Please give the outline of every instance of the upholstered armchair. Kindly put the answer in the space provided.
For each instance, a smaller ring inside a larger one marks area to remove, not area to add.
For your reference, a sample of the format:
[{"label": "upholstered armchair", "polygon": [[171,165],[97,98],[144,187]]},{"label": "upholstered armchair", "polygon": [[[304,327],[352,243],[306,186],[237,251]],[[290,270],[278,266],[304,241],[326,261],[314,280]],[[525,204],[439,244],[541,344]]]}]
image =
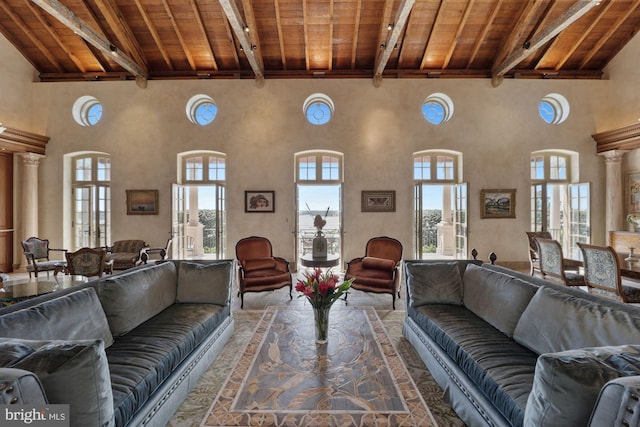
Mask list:
[{"label": "upholstered armchair", "polygon": [[140,259],[142,264],[146,264],[151,261],[154,262],[167,259],[170,255],[172,250],[173,238],[169,238],[165,246],[166,247],[146,247],[142,249],[141,255]]},{"label": "upholstered armchair", "polygon": [[46,271],[48,276],[50,271],[54,271],[66,268],[66,262],[64,259],[60,260],[50,259],[50,252],[61,252],[61,257],[63,257],[67,250],[65,249],[61,249],[49,248],[49,239],[42,239],[35,237],[31,237],[28,239],[21,242],[24,254],[27,260],[27,270],[29,274],[29,279],[33,273],[37,279],[39,272]]},{"label": "upholstered armchair", "polygon": [[[528,240],[529,246],[530,272],[533,277],[537,272],[540,273],[540,264],[536,239],[538,238],[547,239],[554,239],[549,231],[537,231],[535,232],[526,232]],[[575,260],[567,259],[563,259],[563,267],[565,271],[571,271],[578,273],[581,264]]]},{"label": "upholstered armchair", "polygon": [[81,275],[89,277],[94,276],[102,277],[105,267],[106,251],[102,249],[94,249],[85,247],[73,252],[66,252],[67,266],[67,273],[73,275]]},{"label": "upholstered armchair", "polygon": [[564,267],[564,259],[561,246],[559,242],[553,239],[535,238],[538,248],[539,266],[542,277],[548,280],[554,281],[567,286],[585,286],[585,279],[583,275],[566,271]]},{"label": "upholstered armchair", "polygon": [[113,245],[105,248],[107,251],[106,262],[113,262],[113,270],[123,270],[131,268],[137,265],[140,260],[142,249],[148,246],[143,240],[121,240],[113,243]]},{"label": "upholstered armchair", "polygon": [[365,250],[365,256],[353,259],[348,262],[347,269],[345,275],[345,280],[355,279],[350,288],[366,292],[381,293],[388,293],[392,295],[392,306],[395,310],[395,305],[396,293],[400,298],[399,285],[400,275],[399,268],[402,255],[402,244],[397,240],[393,238],[384,236],[372,238],[367,242]]},{"label": "upholstered armchair", "polygon": [[272,251],[272,246],[269,240],[263,237],[251,236],[238,241],[236,245],[236,257],[238,261],[239,273],[239,290],[238,295],[241,299],[241,308],[243,308],[244,297],[244,293],[249,292],[260,292],[278,289],[288,286],[290,299],[292,299],[292,279],[287,259],[279,257],[274,257]]}]

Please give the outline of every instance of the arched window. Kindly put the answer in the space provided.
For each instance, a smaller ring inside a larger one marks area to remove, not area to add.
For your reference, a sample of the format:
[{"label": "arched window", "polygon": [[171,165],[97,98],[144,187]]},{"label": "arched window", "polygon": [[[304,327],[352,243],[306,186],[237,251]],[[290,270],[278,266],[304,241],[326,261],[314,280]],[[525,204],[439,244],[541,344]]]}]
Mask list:
[{"label": "arched window", "polygon": [[72,192],[73,236],[72,243],[74,250],[83,247],[93,247],[106,246],[111,243],[111,209],[110,202],[111,160],[109,155],[104,153],[83,153],[71,157],[71,163],[73,172],[72,179]]},{"label": "arched window", "polygon": [[334,103],[327,95],[320,93],[316,93],[309,96],[305,101],[303,105],[303,111],[307,119],[311,124],[318,125],[322,125],[329,122],[334,112]]},{"label": "arched window", "polygon": [[466,246],[467,236],[467,185],[460,182],[461,173],[459,169],[461,163],[462,153],[445,150],[429,150],[414,153],[413,158],[414,200],[414,256],[418,259],[424,259],[432,256],[458,258],[464,258],[469,257]]},{"label": "arched window", "polygon": [[422,106],[422,112],[425,119],[432,124],[437,125],[449,121],[453,115],[454,111],[454,106],[453,102],[449,96],[443,93],[433,93],[426,98]]},{"label": "arched window", "polygon": [[194,151],[179,154],[179,183],[174,186],[174,206],[172,231],[173,241],[172,249],[174,258],[196,258],[209,257],[219,259],[224,258],[226,243],[226,156],[222,153],[211,151]]},{"label": "arched window", "polygon": [[531,153],[530,160],[531,200],[531,231],[549,231],[554,239],[560,242],[565,253],[565,257],[576,259],[580,258],[580,251],[576,244],[577,242],[590,243],[590,187],[588,183],[578,183],[579,175],[577,168],[571,165],[578,165],[578,153],[562,150],[543,150]]},{"label": "arched window", "polygon": [[199,94],[190,98],[186,105],[186,114],[188,119],[193,123],[202,126],[210,124],[216,117],[218,109],[214,101],[209,95]]},{"label": "arched window", "polygon": [[102,105],[94,96],[82,96],[76,100],[72,108],[72,115],[75,121],[82,126],[94,126],[99,122],[102,116]]},{"label": "arched window", "polygon": [[549,124],[559,124],[564,122],[568,118],[570,111],[569,101],[562,95],[555,93],[551,93],[543,97],[538,106],[539,114],[543,121]]}]

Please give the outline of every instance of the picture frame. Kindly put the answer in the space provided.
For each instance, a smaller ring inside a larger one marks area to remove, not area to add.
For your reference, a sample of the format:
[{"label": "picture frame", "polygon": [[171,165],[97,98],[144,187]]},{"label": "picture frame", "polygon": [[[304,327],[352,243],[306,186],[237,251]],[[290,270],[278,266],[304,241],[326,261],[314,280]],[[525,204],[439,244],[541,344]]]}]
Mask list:
[{"label": "picture frame", "polygon": [[386,190],[382,191],[362,191],[361,196],[361,212],[395,212],[396,208],[395,195],[396,194],[395,190]]},{"label": "picture frame", "polygon": [[481,192],[481,218],[515,218],[516,200],[516,189],[483,189]]},{"label": "picture frame", "polygon": [[634,170],[632,171],[628,171],[626,175],[626,187],[625,195],[627,203],[627,214],[640,214],[640,170]]},{"label": "picture frame", "polygon": [[146,189],[140,190],[137,189],[133,190],[126,190],[126,195],[127,215],[156,215],[159,213],[158,202],[159,199],[158,190],[150,190]]},{"label": "picture frame", "polygon": [[260,191],[254,190],[245,191],[245,213],[271,213],[275,212],[275,191],[269,190],[264,190]]}]

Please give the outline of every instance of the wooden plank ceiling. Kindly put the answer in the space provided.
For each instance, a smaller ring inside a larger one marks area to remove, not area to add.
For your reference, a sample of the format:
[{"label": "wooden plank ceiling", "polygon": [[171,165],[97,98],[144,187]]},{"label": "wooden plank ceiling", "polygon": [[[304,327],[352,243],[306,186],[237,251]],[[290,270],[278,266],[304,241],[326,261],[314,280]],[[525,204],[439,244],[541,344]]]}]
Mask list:
[{"label": "wooden plank ceiling", "polygon": [[42,81],[64,81],[130,79],[254,78],[259,82],[275,78],[336,77],[371,78],[377,86],[384,78],[448,77],[491,78],[496,85],[504,78],[601,78],[605,66],[640,29],[640,0],[207,0],[0,0],[0,31],[36,68]]}]

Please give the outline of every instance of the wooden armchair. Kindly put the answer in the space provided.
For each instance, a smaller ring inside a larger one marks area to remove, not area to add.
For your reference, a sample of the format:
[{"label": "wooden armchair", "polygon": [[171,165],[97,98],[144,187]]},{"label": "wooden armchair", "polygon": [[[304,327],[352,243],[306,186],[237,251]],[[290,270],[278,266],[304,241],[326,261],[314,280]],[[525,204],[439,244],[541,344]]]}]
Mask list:
[{"label": "wooden armchair", "polygon": [[403,248],[401,243],[397,240],[393,238],[384,236],[372,238],[367,242],[365,250],[365,256],[353,259],[348,262],[347,269],[345,275],[345,280],[355,279],[350,288],[366,292],[381,293],[388,293],[392,295],[392,306],[395,310],[395,304],[396,294],[400,298],[399,283],[400,276],[399,269]]},{"label": "wooden armchair", "polygon": [[141,254],[143,249],[149,246],[142,240],[121,240],[113,243],[113,245],[105,248],[107,252],[106,262],[113,262],[113,270],[125,270],[136,266],[140,261]]},{"label": "wooden armchair", "polygon": [[293,284],[288,261],[283,258],[273,256],[272,251],[272,246],[269,240],[263,237],[251,236],[238,241],[235,249],[239,267],[239,290],[238,295],[241,299],[241,308],[243,308],[244,297],[244,293],[249,292],[260,292],[278,289],[288,286],[290,299],[292,299],[292,294]]},{"label": "wooden armchair", "polygon": [[73,252],[66,252],[67,266],[67,273],[73,275],[81,275],[89,277],[94,276],[102,277],[105,270],[106,251],[102,249],[94,249],[86,247]]},{"label": "wooden armchair", "polygon": [[146,264],[150,261],[155,261],[164,260],[171,255],[172,248],[173,238],[169,238],[165,246],[166,247],[147,247],[143,248],[140,257],[142,264]]},{"label": "wooden armchair", "polygon": [[559,242],[553,239],[535,238],[538,247],[539,267],[543,278],[568,286],[586,286],[584,276],[579,274],[567,271],[564,266],[564,259],[561,246]]},{"label": "wooden armchair", "polygon": [[[528,240],[529,246],[530,272],[533,277],[536,272],[540,273],[540,265],[536,238],[550,239],[554,239],[549,231],[537,231],[535,232],[526,232]],[[563,266],[565,271],[571,271],[578,273],[581,264],[575,260],[563,259]]]},{"label": "wooden armchair", "polygon": [[37,279],[39,271],[46,271],[48,276],[50,271],[54,271],[66,268],[66,262],[64,259],[60,260],[50,260],[50,252],[54,251],[63,253],[61,255],[63,258],[68,250],[64,249],[49,248],[49,239],[42,239],[35,237],[31,237],[26,240],[21,242],[24,254],[27,260],[27,269],[30,279],[32,272]]}]

